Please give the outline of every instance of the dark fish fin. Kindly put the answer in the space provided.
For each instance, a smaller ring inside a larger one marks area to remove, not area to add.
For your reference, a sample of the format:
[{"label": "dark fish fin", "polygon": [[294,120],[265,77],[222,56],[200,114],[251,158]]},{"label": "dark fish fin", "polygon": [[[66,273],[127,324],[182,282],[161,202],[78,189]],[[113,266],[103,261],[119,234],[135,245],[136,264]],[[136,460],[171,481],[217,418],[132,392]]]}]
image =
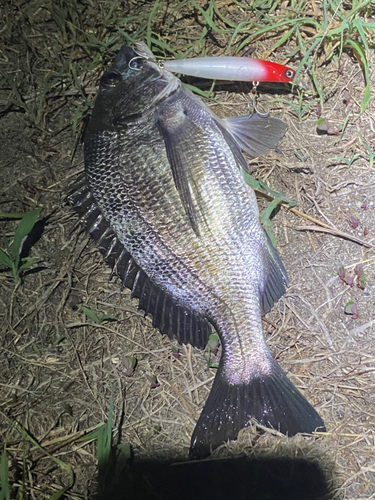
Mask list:
[{"label": "dark fish fin", "polygon": [[[197,142],[193,139],[201,137],[204,132],[189,116],[189,111],[182,108],[178,102],[161,107],[158,117],[158,128],[163,138],[169,163],[171,168],[175,185],[179,193],[181,201],[185,211],[196,234],[199,236],[199,232],[197,212],[197,207],[199,207],[199,196],[194,184],[191,173],[194,169],[193,162],[197,159],[202,162],[206,152],[200,150],[205,147],[205,142],[201,139]],[[196,197],[193,201],[193,193]],[[197,151],[199,151],[199,157]]]},{"label": "dark fish fin", "polygon": [[262,287],[259,292],[261,311],[261,315],[266,314],[273,306],[285,293],[285,287],[289,285],[287,273],[281,260],[268,235],[265,232],[267,246],[263,253],[263,268],[266,273],[265,280]]},{"label": "dark fish fin", "polygon": [[247,425],[250,419],[254,419],[262,425],[279,431],[290,436],[300,433],[311,433],[315,431],[325,431],[324,422],[311,405],[292,383],[275,360],[271,357],[271,373],[262,373],[254,377],[249,384],[235,385],[229,384],[225,377],[221,365],[217,373],[210,393],[195,428],[191,439],[190,454],[193,458],[199,459],[207,457],[213,450],[225,442],[236,439],[240,430]]},{"label": "dark fish fin", "polygon": [[222,119],[219,122],[232,136],[239,148],[245,151],[253,158],[267,154],[270,150],[275,149],[278,142],[284,135],[288,126],[280,119],[257,113],[251,115],[245,115],[237,117]]},{"label": "dark fish fin", "polygon": [[70,192],[67,198],[70,205],[72,205],[77,213],[81,219],[85,219],[88,212],[90,208],[94,203],[91,191],[88,185],[85,173],[81,173],[73,183],[69,186]]},{"label": "dark fish fin", "polygon": [[175,338],[182,343],[189,343],[195,347],[203,349],[206,345],[211,331],[211,326],[205,318],[196,316],[192,311],[183,308],[174,302],[171,296],[160,289],[135,262],[131,255],[124,247],[97,206],[89,188],[84,174],[72,185],[72,193],[67,197],[80,216],[86,230],[98,245],[100,251],[112,269],[112,274],[118,275],[122,281],[122,287],[130,288],[132,297],[139,299],[139,308],[145,311],[145,315],[150,314],[153,318],[153,326],[171,338]]}]

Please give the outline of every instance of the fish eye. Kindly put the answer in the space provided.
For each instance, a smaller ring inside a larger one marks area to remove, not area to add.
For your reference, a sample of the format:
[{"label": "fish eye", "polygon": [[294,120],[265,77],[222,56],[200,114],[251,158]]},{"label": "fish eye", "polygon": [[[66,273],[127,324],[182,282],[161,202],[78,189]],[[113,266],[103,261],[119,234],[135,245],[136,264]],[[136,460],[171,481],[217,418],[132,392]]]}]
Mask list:
[{"label": "fish eye", "polygon": [[122,77],[120,73],[116,71],[111,71],[103,75],[100,82],[103,85],[109,87],[115,87],[122,79]]},{"label": "fish eye", "polygon": [[285,72],[285,76],[289,79],[292,79],[294,77],[295,73],[293,70],[289,69],[288,68]]}]

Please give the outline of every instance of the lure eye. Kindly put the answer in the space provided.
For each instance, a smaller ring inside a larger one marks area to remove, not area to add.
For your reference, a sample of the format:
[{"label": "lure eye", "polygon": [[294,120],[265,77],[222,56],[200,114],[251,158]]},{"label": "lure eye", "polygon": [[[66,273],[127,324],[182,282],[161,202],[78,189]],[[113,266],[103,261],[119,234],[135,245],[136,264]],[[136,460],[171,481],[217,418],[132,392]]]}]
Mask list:
[{"label": "lure eye", "polygon": [[122,79],[122,78],[121,74],[115,71],[111,71],[103,75],[100,82],[103,85],[107,87],[115,87]]},{"label": "lure eye", "polygon": [[293,70],[289,69],[288,68],[285,72],[285,76],[289,79],[292,79],[294,76],[295,72]]}]

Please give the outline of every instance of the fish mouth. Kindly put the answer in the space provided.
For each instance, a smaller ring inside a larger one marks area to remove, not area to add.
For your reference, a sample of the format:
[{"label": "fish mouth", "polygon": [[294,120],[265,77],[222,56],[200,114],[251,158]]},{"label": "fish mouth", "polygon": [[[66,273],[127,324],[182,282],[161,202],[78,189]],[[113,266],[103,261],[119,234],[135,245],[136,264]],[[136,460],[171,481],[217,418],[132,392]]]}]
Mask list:
[{"label": "fish mouth", "polygon": [[111,70],[115,70],[124,75],[128,72],[129,68],[139,70],[143,67],[144,58],[136,52],[129,46],[123,45],[120,49],[116,57],[113,65]]},{"label": "fish mouth", "polygon": [[120,48],[117,57],[121,57],[122,61],[123,59],[128,65],[132,58],[139,56],[131,47],[124,45]]}]

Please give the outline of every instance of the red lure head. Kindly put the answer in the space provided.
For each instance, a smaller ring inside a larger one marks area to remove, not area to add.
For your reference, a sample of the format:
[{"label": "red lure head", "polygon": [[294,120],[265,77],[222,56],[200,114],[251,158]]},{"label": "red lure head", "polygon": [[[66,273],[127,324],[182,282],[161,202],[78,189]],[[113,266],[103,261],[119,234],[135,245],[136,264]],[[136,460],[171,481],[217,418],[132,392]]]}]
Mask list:
[{"label": "red lure head", "polygon": [[268,61],[262,61],[263,68],[266,74],[264,80],[270,82],[292,82],[295,76],[296,71],[286,66],[275,63]]}]

